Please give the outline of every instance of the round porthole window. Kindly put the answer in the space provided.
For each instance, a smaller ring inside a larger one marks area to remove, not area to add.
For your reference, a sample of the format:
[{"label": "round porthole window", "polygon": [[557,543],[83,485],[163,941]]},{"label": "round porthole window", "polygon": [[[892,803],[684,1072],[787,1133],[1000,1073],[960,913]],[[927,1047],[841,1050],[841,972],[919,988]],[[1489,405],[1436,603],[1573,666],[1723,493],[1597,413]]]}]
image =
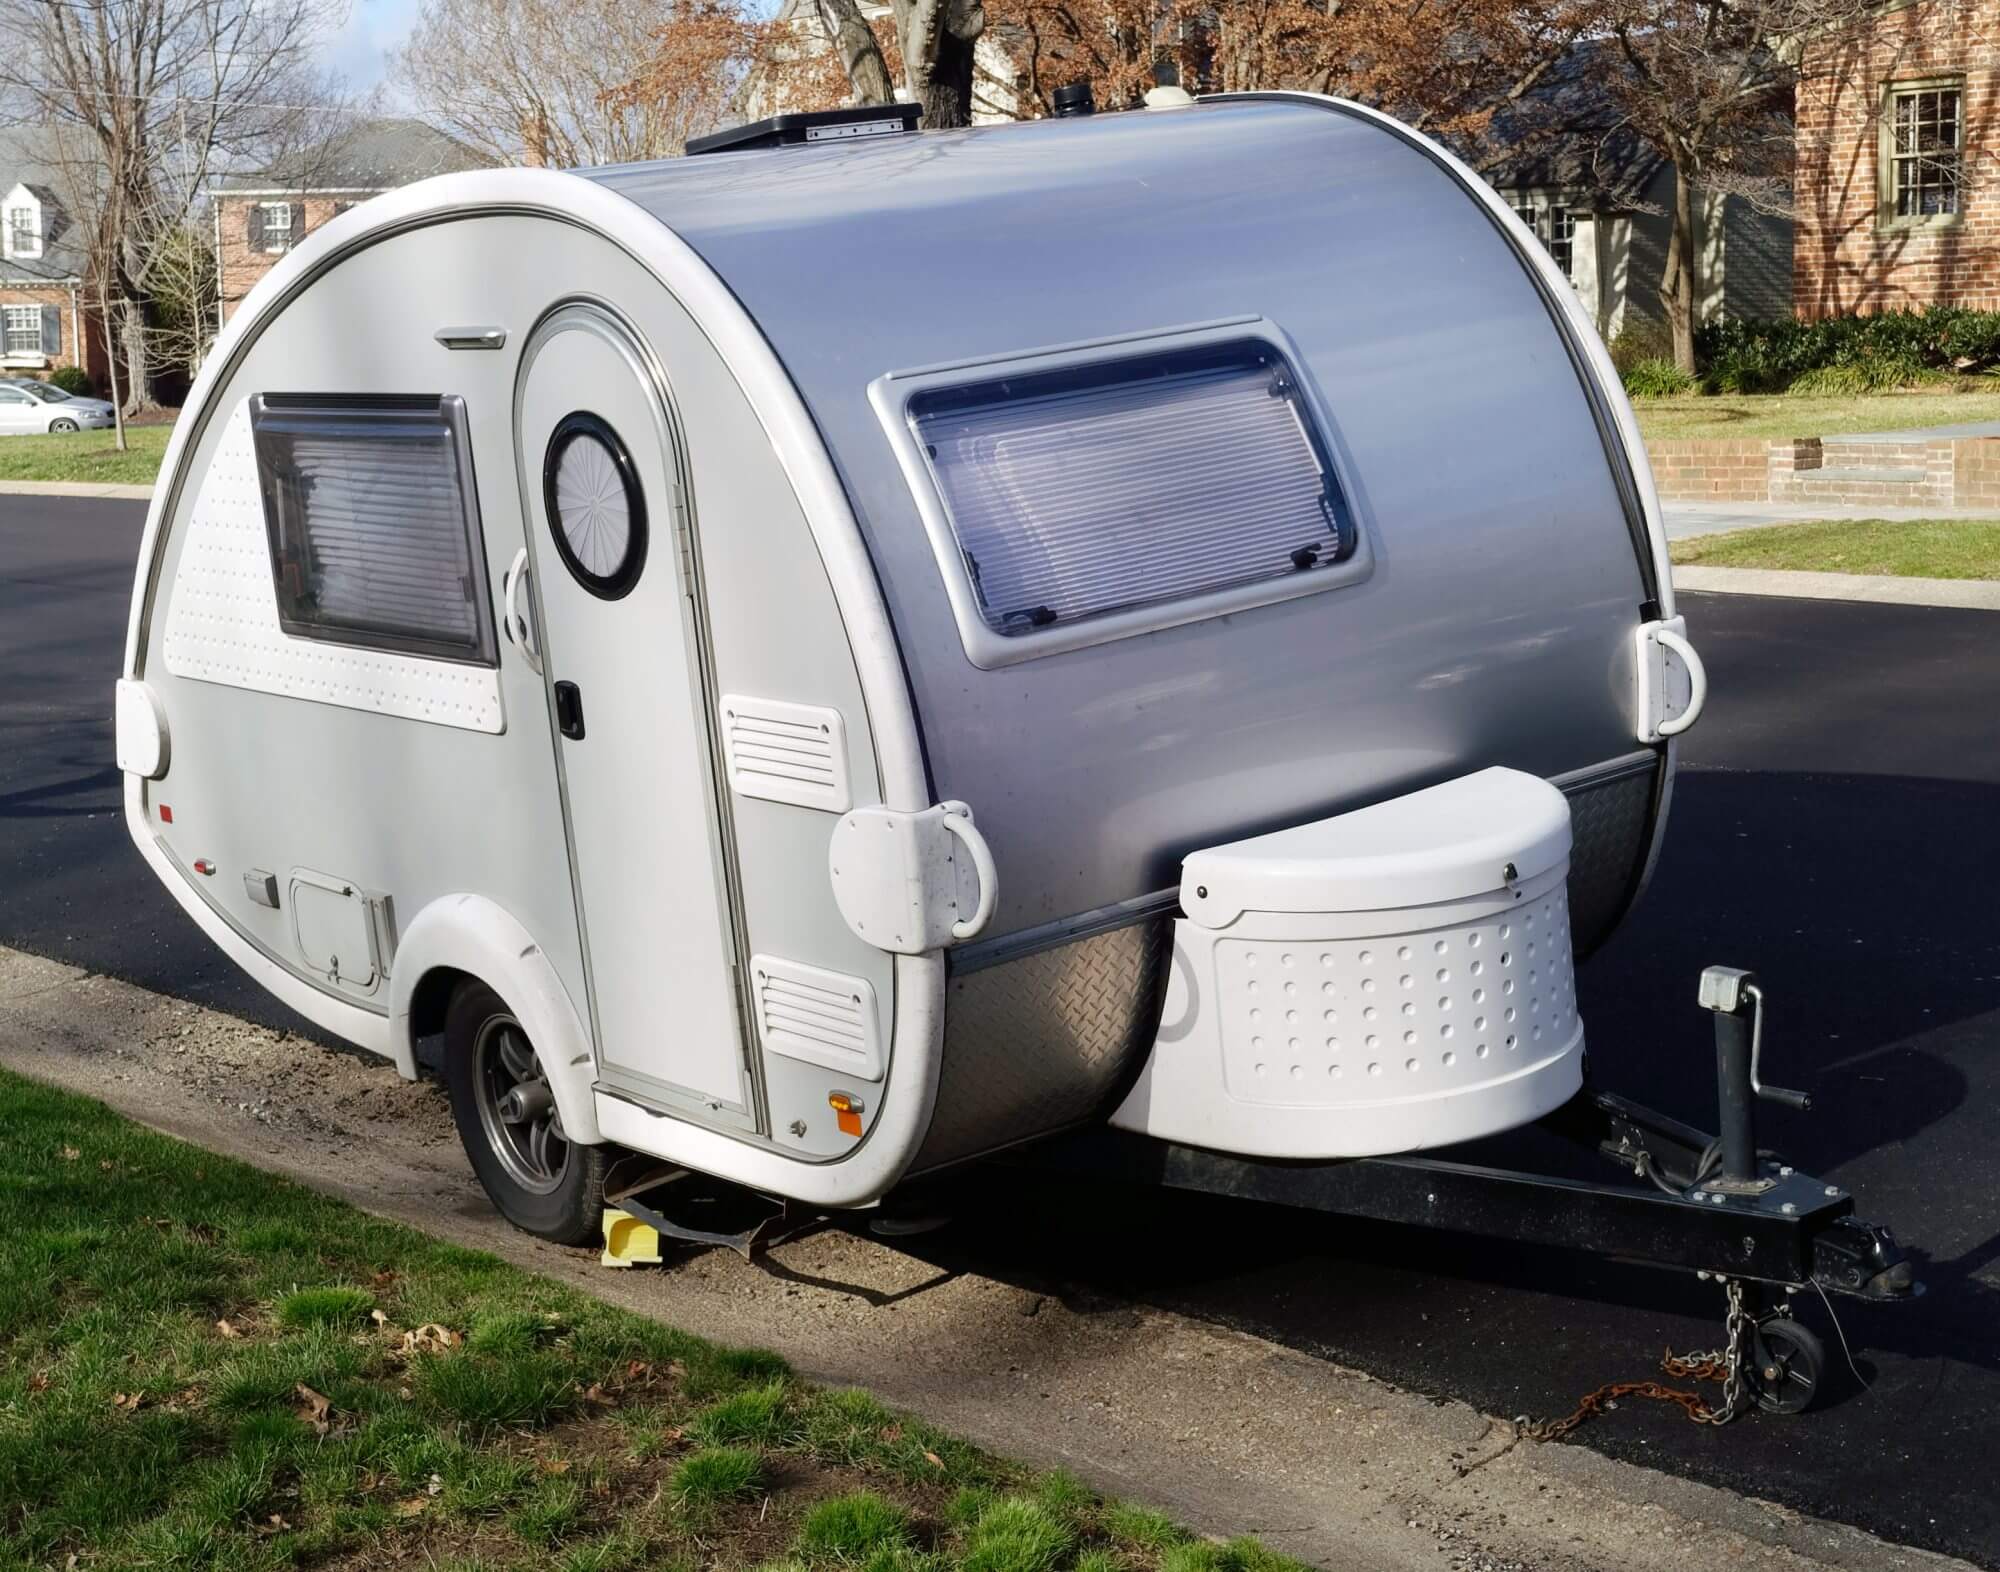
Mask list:
[{"label": "round porthole window", "polygon": [[557,549],[572,575],[590,592],[607,600],[622,597],[635,585],[645,560],[647,537],[644,496],[627,448],[610,425],[595,414],[577,411],[562,419],[551,436],[544,467],[545,504]]}]

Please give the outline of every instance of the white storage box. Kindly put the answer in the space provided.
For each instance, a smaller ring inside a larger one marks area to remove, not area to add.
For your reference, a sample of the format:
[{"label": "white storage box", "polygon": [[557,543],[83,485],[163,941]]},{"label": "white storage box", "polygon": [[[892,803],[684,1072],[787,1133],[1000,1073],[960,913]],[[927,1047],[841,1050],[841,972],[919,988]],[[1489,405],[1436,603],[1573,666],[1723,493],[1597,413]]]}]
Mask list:
[{"label": "white storage box", "polygon": [[1530,1122],[1568,1100],[1581,1086],[1583,1030],[1576,1006],[1566,886],[1571,838],[1567,800],[1543,779],[1495,767],[1352,813],[1195,853],[1185,860],[1173,960],[1161,1026],[1140,1080],[1111,1120],[1119,1127],[1228,1153],[1328,1159],[1418,1150],[1476,1138]]}]

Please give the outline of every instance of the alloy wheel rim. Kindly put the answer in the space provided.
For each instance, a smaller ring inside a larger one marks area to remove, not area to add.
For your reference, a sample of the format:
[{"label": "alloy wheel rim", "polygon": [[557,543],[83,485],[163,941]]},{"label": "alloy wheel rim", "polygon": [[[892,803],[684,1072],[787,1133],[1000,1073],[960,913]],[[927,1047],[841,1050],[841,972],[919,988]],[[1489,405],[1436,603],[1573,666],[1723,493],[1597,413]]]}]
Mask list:
[{"label": "alloy wheel rim", "polygon": [[548,1194],[560,1186],[568,1170],[570,1150],[548,1080],[535,1049],[515,1017],[500,1013],[483,1023],[475,1040],[473,1055],[473,1089],[486,1142],[514,1183],[535,1194]]}]

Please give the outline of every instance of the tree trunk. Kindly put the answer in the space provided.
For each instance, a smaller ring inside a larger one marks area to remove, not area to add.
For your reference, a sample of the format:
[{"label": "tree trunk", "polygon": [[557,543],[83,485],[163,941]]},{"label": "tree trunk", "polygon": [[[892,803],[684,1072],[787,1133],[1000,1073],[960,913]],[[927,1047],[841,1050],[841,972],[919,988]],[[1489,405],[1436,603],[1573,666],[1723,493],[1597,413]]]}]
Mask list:
[{"label": "tree trunk", "polygon": [[856,0],[819,0],[821,20],[841,60],[857,103],[865,105],[887,104],[894,100],[893,85],[879,46]]},{"label": "tree trunk", "polygon": [[929,130],[970,126],[973,106],[974,40],[962,40],[947,30],[941,37],[938,58],[918,99],[923,111],[922,126]]},{"label": "tree trunk", "polygon": [[118,309],[119,347],[125,357],[126,371],[125,381],[126,413],[137,414],[146,401],[150,385],[145,317],[140,303],[129,298],[120,302]]},{"label": "tree trunk", "polygon": [[1681,159],[1674,164],[1675,188],[1670,237],[1661,295],[1672,338],[1675,363],[1680,370],[1692,376],[1695,372],[1694,325],[1696,298],[1696,261],[1694,239],[1693,202],[1694,178],[1690,160]]}]

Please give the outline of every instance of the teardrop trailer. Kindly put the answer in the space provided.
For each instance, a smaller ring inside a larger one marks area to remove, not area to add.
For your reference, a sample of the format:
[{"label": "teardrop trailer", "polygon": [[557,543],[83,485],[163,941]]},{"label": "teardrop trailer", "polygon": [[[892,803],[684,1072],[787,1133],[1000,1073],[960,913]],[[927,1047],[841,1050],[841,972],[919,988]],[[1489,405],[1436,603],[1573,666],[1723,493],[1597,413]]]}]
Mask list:
[{"label": "teardrop trailer", "polygon": [[[313,234],[254,290],[220,341],[174,435],[142,543],[116,726],[132,837],[179,903],[251,976],[319,1026],[417,1075],[417,1042],[437,1035],[458,1130],[495,1206],[522,1228],[569,1243],[595,1235],[606,1199],[678,1238],[719,1237],[676,1214],[677,1176],[699,1174],[770,1202],[741,1248],[804,1216],[862,1212],[996,1152],[1091,1173],[1581,1248],[1716,1275],[1732,1285],[1749,1382],[1769,1407],[1797,1407],[1818,1381],[1817,1343],[1754,1297],[1759,1285],[1907,1298],[1911,1266],[1847,1195],[1757,1150],[1761,996],[1749,975],[1712,968],[1721,1134],[1713,1138],[1587,1084],[1572,970],[1637,899],[1660,843],[1680,733],[1700,712],[1706,679],[1673,606],[1657,503],[1630,407],[1567,283],[1500,200],[1441,148],[1372,110],[1302,95],[1229,95],[1181,108],[922,134],[905,108],[788,117],[683,160],[570,174],[519,169],[441,176],[360,205]],[[1599,1183],[1412,1155],[1538,1122],[1603,1152],[1622,1172]]]}]

